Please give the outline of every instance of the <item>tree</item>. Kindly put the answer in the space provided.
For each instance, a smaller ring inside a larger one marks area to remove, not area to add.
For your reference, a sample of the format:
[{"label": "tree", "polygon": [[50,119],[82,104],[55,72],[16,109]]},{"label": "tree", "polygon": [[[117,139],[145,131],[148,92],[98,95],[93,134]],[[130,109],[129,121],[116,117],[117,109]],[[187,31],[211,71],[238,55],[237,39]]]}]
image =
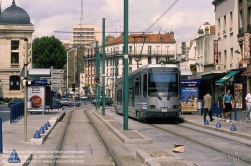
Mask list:
[{"label": "tree", "polygon": [[52,65],[54,69],[62,69],[65,64],[66,64],[67,60],[65,49],[61,42],[56,38],[53,36],[47,37],[49,36],[45,36],[40,38],[35,38],[32,44],[32,59],[33,67],[36,68],[50,68]]}]

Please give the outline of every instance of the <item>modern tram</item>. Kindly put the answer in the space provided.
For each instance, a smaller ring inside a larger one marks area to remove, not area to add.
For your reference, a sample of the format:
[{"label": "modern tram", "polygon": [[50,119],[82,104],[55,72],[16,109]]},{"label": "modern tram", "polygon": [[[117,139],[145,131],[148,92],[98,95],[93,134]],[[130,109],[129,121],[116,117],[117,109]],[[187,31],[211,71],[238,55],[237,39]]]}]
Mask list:
[{"label": "modern tram", "polygon": [[[181,113],[180,96],[180,69],[178,64],[147,64],[128,74],[128,91],[129,89],[128,98],[128,116],[135,118],[139,120],[143,120],[157,118],[179,118]],[[117,114],[123,114],[123,97],[124,90],[123,86],[125,78],[121,77],[116,80],[115,89],[115,96],[114,107]]]}]

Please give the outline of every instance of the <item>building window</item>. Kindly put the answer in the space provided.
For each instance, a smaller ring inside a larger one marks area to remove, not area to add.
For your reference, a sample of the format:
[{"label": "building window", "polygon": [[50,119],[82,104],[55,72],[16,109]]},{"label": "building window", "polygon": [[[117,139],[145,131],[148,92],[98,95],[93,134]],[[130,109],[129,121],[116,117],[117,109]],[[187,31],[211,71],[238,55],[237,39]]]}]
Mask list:
[{"label": "building window", "polygon": [[221,25],[220,24],[220,17],[218,20],[218,32],[220,32]]},{"label": "building window", "polygon": [[230,15],[230,29],[233,25],[232,26],[233,23],[233,14],[231,10]]},{"label": "building window", "polygon": [[132,53],[132,46],[129,46],[129,53]]},{"label": "building window", "polygon": [[152,62],[152,61],[151,57],[148,57],[148,64],[151,64]]},{"label": "building window", "polygon": [[11,52],[11,64],[19,64],[19,53],[17,52]]},{"label": "building window", "polygon": [[20,77],[18,76],[10,76],[10,85],[9,83],[10,87],[9,89],[12,90],[20,90]]},{"label": "building window", "polygon": [[129,67],[129,73],[132,72],[132,67]]},{"label": "building window", "polygon": [[156,64],[159,64],[160,62],[160,57],[156,57]]},{"label": "building window", "polygon": [[226,14],[224,17],[224,30],[226,30]]},{"label": "building window", "polygon": [[150,46],[148,46],[148,54],[151,54],[152,50],[152,47]]},{"label": "building window", "polygon": [[19,50],[19,41],[11,41],[11,50]]},{"label": "building window", "polygon": [[131,66],[132,62],[132,57],[130,55],[129,59],[129,63]]},{"label": "building window", "polygon": [[239,14],[239,27],[242,28],[243,28],[243,20],[242,17],[243,19],[242,15],[242,11],[240,11]]}]

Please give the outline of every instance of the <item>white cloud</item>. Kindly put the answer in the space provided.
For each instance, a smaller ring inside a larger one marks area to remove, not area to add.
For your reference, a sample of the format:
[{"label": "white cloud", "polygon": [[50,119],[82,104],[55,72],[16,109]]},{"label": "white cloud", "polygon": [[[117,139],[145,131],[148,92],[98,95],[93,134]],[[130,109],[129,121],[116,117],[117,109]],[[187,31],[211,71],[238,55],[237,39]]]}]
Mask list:
[{"label": "white cloud", "polygon": [[[70,34],[61,34],[55,33],[53,31],[65,29],[66,31],[70,31],[71,24],[80,24],[81,6],[81,0],[65,1],[67,0],[16,0],[16,4],[27,11],[30,16],[31,20],[34,25],[35,30],[34,34],[37,36],[47,36],[54,35],[61,39],[70,39]],[[175,34],[176,41],[185,41],[193,39],[200,25],[207,21],[214,25],[214,6],[211,4],[213,0],[179,0],[151,29],[151,31],[157,32],[159,28],[163,32],[172,30]],[[123,31],[124,5],[124,0],[83,0],[83,23],[93,24],[97,26],[102,26],[102,18],[106,18],[106,30],[117,32]],[[172,4],[176,0],[128,0],[129,4],[129,31],[133,31],[142,32],[151,26]],[[12,1],[2,1],[2,11],[11,5]]]}]

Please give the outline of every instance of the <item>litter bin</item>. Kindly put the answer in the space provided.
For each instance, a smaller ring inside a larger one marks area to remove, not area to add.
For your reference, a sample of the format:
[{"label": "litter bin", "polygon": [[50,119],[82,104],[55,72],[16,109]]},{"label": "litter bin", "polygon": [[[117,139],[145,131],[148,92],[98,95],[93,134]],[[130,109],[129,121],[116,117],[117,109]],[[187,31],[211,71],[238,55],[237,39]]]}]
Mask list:
[{"label": "litter bin", "polygon": [[198,100],[197,103],[197,105],[198,115],[202,115],[202,100]]}]

